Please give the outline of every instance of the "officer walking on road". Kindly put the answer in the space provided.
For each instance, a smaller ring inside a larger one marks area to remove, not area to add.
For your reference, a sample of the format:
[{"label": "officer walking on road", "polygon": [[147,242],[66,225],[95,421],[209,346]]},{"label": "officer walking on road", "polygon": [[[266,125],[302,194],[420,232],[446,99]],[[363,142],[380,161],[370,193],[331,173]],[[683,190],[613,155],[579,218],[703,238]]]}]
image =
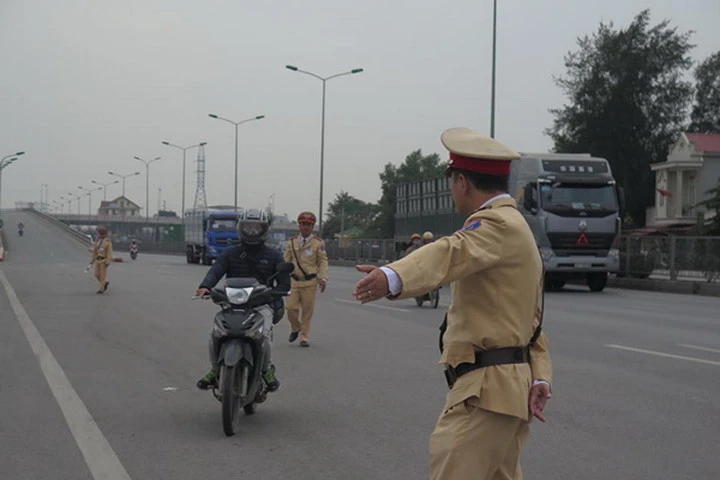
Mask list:
[{"label": "officer walking on road", "polygon": [[97,230],[99,237],[95,242],[90,263],[95,265],[95,276],[99,283],[100,287],[96,294],[103,294],[107,289],[109,285],[109,281],[107,281],[107,269],[112,261],[112,242],[107,236],[108,232],[106,228],[101,226]]},{"label": "officer walking on road", "polygon": [[[299,336],[301,347],[309,347],[309,335],[318,285],[322,293],[326,290],[328,269],[328,260],[323,239],[318,236],[311,234],[317,218],[310,212],[301,212],[298,217],[300,235],[291,238],[287,245],[284,255],[284,261],[294,263],[295,269],[292,275],[291,295],[288,299],[286,306],[291,327],[289,341],[294,342]],[[301,321],[299,320],[300,314],[300,309],[302,309]]]},{"label": "officer walking on road", "polygon": [[421,295],[446,283],[452,283],[452,301],[441,329],[440,350],[450,391],[430,439],[431,480],[523,479],[519,459],[533,416],[544,422],[544,408],[551,395],[552,370],[547,338],[541,330],[543,311],[543,267],[534,238],[515,201],[507,192],[511,160],[519,158],[517,153],[496,141],[465,128],[452,128],[443,133],[441,140],[450,153],[447,171],[456,208],[467,218],[463,228],[452,235],[441,238],[410,255],[384,267],[358,266],[367,275],[357,283],[354,294],[359,301],[365,303],[383,298],[407,298]]}]

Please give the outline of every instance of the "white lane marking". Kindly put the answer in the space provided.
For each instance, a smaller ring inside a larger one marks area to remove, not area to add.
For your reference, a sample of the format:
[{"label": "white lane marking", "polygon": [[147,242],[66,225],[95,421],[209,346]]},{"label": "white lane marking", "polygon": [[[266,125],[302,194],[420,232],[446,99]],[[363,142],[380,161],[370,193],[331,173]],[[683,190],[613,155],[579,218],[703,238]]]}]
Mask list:
[{"label": "white lane marking", "polygon": [[48,384],[64,416],[70,430],[79,448],[92,475],[95,480],[132,480],[96,423],[85,405],[73,387],[44,340],[28,315],[4,273],[0,269],[0,282],[4,287],[15,315],[39,363]]},{"label": "white lane marking", "polygon": [[164,386],[163,391],[173,392],[179,390],[175,387],[165,387]]},{"label": "white lane marking", "polygon": [[716,353],[720,353],[720,350],[706,347],[692,345],[686,344],[679,344],[679,346],[704,351]]},{"label": "white lane marking", "polygon": [[335,301],[343,303],[351,304],[359,306],[367,306],[394,311],[405,313],[409,313],[407,310],[393,307],[387,307],[387,306],[371,304],[371,303],[363,305],[356,301],[349,300],[343,299],[335,299]]},{"label": "white lane marking", "polygon": [[607,344],[606,347],[629,351],[639,353],[641,353],[658,356],[669,358],[684,360],[707,364],[720,366],[720,362],[702,359],[671,354],[660,352],[641,349],[636,348],[617,345]]}]

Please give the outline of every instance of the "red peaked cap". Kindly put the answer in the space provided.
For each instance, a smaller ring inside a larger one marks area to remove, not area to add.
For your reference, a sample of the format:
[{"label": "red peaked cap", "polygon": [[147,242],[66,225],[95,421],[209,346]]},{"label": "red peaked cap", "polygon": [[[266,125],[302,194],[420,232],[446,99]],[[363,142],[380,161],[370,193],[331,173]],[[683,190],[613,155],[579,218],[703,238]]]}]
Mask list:
[{"label": "red peaked cap", "polygon": [[510,175],[511,161],[521,157],[518,153],[494,139],[464,127],[457,127],[446,130],[441,136],[441,141],[449,152],[448,168],[453,168],[490,175]]},{"label": "red peaked cap", "polygon": [[302,222],[305,221],[310,222],[314,225],[316,223],[316,219],[315,215],[311,212],[301,212],[298,216],[298,222]]}]

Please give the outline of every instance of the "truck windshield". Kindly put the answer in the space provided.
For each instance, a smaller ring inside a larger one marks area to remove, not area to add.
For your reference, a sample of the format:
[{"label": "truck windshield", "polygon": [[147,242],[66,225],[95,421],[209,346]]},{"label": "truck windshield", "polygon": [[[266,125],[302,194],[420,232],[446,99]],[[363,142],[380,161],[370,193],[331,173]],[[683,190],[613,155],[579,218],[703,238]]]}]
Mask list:
[{"label": "truck windshield", "polygon": [[569,214],[583,212],[609,213],[617,210],[617,201],[615,193],[615,188],[611,185],[588,185],[562,184],[555,186],[548,184],[541,184],[541,205],[544,210],[560,214],[565,213]]},{"label": "truck windshield", "polygon": [[210,219],[208,223],[209,223],[209,229],[215,231],[236,231],[236,219]]}]

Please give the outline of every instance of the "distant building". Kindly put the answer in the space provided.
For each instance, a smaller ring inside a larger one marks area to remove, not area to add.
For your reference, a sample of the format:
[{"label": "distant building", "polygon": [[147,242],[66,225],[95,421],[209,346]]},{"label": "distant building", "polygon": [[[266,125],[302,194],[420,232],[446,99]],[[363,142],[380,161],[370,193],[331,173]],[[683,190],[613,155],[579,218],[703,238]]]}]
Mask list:
[{"label": "distant building", "polygon": [[655,172],[656,182],[656,198],[654,207],[648,209],[647,226],[661,226],[675,224],[694,224],[701,218],[707,220],[713,217],[715,213],[697,205],[708,198],[706,192],[716,186],[720,178],[720,133],[701,134],[697,133],[683,133],[674,145],[670,147],[667,161],[652,164],[651,169]]},{"label": "distant building", "polygon": [[114,216],[135,217],[141,215],[141,207],[124,196],[122,196],[110,201],[102,201],[98,213],[99,216]]}]

